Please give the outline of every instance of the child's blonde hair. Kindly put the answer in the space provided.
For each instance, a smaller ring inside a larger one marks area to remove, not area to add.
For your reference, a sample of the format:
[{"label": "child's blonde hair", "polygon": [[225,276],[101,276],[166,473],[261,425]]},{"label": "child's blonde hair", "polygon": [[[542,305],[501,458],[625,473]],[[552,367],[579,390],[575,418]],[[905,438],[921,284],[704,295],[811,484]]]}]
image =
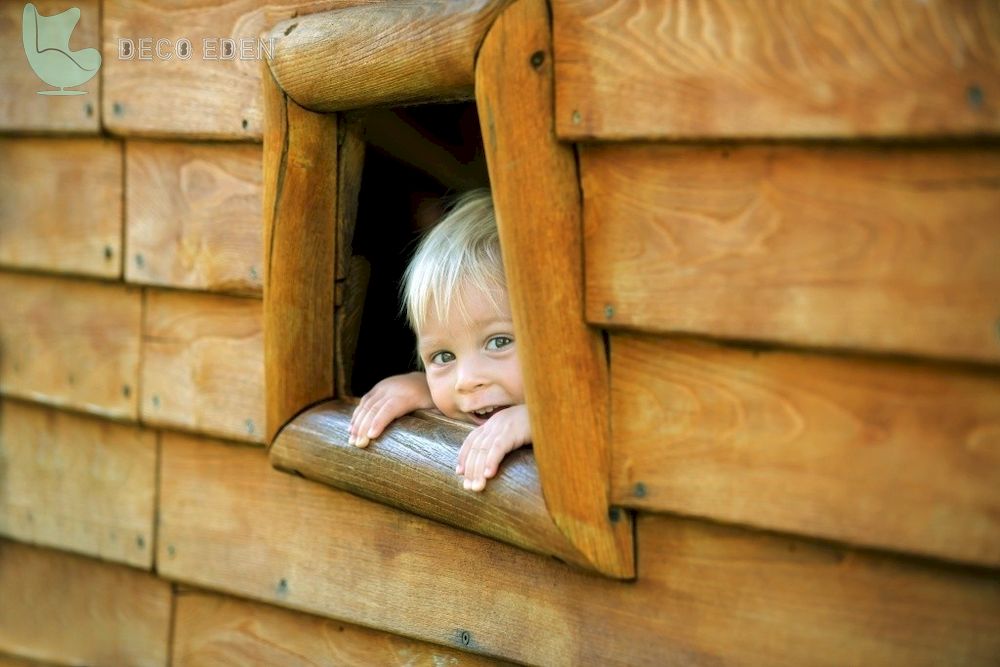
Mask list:
[{"label": "child's blonde hair", "polygon": [[438,321],[445,321],[454,304],[465,321],[469,319],[461,294],[465,290],[474,290],[483,294],[499,311],[501,294],[507,289],[492,198],[487,188],[470,191],[456,198],[450,209],[420,242],[417,250],[405,272],[403,282],[403,303],[410,326],[417,333],[423,330],[432,309]]}]

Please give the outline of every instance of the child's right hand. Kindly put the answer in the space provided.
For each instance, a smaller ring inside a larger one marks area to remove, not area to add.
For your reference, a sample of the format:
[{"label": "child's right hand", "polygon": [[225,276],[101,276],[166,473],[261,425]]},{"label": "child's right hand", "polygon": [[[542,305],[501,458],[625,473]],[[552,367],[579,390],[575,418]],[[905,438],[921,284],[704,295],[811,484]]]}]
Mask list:
[{"label": "child's right hand", "polygon": [[376,384],[369,392],[364,395],[352,415],[349,428],[349,443],[358,447],[366,447],[373,439],[377,438],[394,419],[419,409],[430,409],[435,407],[427,384],[426,375],[422,372],[413,372],[407,374],[388,377]]}]

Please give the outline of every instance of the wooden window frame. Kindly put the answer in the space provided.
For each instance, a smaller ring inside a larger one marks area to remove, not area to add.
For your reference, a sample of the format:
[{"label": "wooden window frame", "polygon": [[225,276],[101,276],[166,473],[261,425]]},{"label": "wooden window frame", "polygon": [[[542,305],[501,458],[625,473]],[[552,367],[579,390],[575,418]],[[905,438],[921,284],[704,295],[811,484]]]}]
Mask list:
[{"label": "wooden window frame", "polygon": [[[550,12],[545,0],[470,0],[464,3],[426,0],[422,3],[359,5],[284,21],[274,26],[275,52],[264,64],[264,316],[267,440],[273,465],[391,505],[561,559],[611,577],[627,579],[635,577],[632,516],[610,505],[609,369],[601,330],[588,326],[584,318],[581,196],[573,145],[560,143],[555,136]],[[344,111],[374,106],[473,98],[477,99],[517,335],[521,343],[526,395],[534,437],[533,452],[518,452],[482,495],[459,491],[449,462],[468,427],[413,416],[398,421],[368,450],[358,450],[346,444],[348,352],[353,342],[344,318],[364,276],[353,278],[347,249],[353,228],[364,146],[361,130],[345,120]],[[407,480],[395,493],[386,492],[385,475]],[[419,481],[428,485],[422,495],[411,490]]]}]

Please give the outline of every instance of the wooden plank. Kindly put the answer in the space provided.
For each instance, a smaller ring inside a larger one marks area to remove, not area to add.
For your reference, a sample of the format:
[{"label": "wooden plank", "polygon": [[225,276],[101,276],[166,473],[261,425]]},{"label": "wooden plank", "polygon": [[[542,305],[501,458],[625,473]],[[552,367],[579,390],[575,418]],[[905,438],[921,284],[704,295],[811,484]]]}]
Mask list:
[{"label": "wooden plank", "polygon": [[113,565],[81,557],[0,540],[0,640],[0,650],[35,659],[68,664],[147,665],[166,665],[171,603],[170,585],[152,575],[121,565]]},{"label": "wooden plank", "polygon": [[163,576],[465,650],[533,664],[687,664],[757,662],[791,664],[992,664],[1000,650],[996,622],[1000,609],[1000,582],[994,572],[953,567],[663,515],[640,515],[637,520],[638,580],[629,583],[586,574],[550,559],[413,516],[269,468],[265,452],[166,432],[163,436],[160,537],[157,560]]},{"label": "wooden plank", "polygon": [[[0,265],[65,273],[75,273],[115,279],[121,275],[122,197],[122,151],[120,142],[99,138],[76,139],[0,138]],[[0,8],[0,13],[15,5],[4,3]]]},{"label": "wooden plank", "polygon": [[[80,86],[74,86],[66,89],[85,91],[83,95],[38,95],[38,91],[57,90],[38,77],[29,64],[22,38],[22,21],[26,3],[4,2],[0,4],[0,43],[5,45],[5,64],[0,70],[0,132],[49,132],[97,134],[100,130],[101,72]],[[71,52],[89,48],[99,49],[100,3],[96,0],[82,0],[70,2],[65,0],[32,0],[39,14],[46,17],[53,16],[74,7],[80,10],[79,21],[70,35],[68,44]]]},{"label": "wooden plank", "polygon": [[265,264],[264,315],[266,374],[266,443],[270,443],[279,429],[302,408],[335,394],[335,284],[337,260],[338,172],[338,117],[304,110],[280,90],[264,64],[263,91],[267,116],[264,139],[264,260]]},{"label": "wooden plank", "polygon": [[137,415],[137,392],[141,306],[141,294],[137,289],[93,282],[0,272],[0,383],[0,393],[115,418],[135,419]]},{"label": "wooden plank", "polygon": [[174,427],[257,443],[263,442],[264,404],[264,366],[261,303],[258,299],[150,290],[146,294],[143,328],[143,348],[141,417],[144,422],[153,425]]},{"label": "wooden plank", "polygon": [[[260,46],[261,34],[279,21],[295,16],[355,5],[372,0],[275,0],[264,5],[250,0],[238,0],[221,4],[208,0],[193,0],[164,11],[160,6],[129,0],[106,0],[103,4],[103,51],[105,55],[103,109],[104,126],[115,134],[215,139],[259,140],[262,134],[263,110],[260,89],[260,67],[263,50],[277,45]],[[134,45],[131,58],[119,57],[119,39],[131,39]],[[181,58],[182,39],[189,39],[188,58]],[[147,51],[140,51],[140,38],[149,38]],[[162,59],[157,55],[156,44],[162,39],[161,49]],[[229,48],[222,40],[234,40]]]},{"label": "wooden plank", "polygon": [[995,362],[1000,360],[997,295],[1000,291],[1000,152],[980,147],[856,146],[823,147],[761,146],[724,148],[636,145],[583,148],[581,154],[586,234],[587,318],[593,324],[661,332],[684,332],[805,345]]},{"label": "wooden plank", "polygon": [[406,665],[434,667],[441,665],[488,665],[497,663],[476,655],[333,620],[230,597],[187,589],[176,596],[176,621],[172,656],[174,664],[211,666],[259,664],[272,665]]},{"label": "wooden plank", "polygon": [[282,430],[270,448],[270,461],[276,467],[392,507],[511,544],[589,569],[589,561],[564,537],[547,512],[533,455],[529,449],[518,450],[507,456],[496,477],[484,492],[471,494],[461,488],[455,469],[458,451],[473,428],[469,425],[431,414],[405,416],[395,420],[377,441],[363,450],[348,443],[348,427],[357,401],[328,401],[311,408],[297,416]]},{"label": "wooden plank", "polygon": [[[477,51],[487,30],[510,0],[418,0],[406,3],[359,3],[354,7],[285,20],[274,26],[269,34],[274,40],[275,48],[269,64],[277,84],[299,104],[312,111],[329,112],[369,107],[472,98],[473,70]],[[336,49],[326,48],[330,44],[338,44]]]},{"label": "wooden plank", "polygon": [[998,134],[1000,123],[1000,6],[993,0],[932,0],[916,3],[909,0],[780,0],[763,5],[753,0],[722,2],[699,0],[639,4],[625,0],[554,0],[557,134],[563,139],[706,138],[755,138],[884,137]]},{"label": "wooden plank", "polygon": [[0,533],[18,540],[67,550],[148,569],[152,567],[154,501],[156,482],[157,441],[155,432],[16,401],[0,400],[0,468],[3,472],[3,492],[0,496]]},{"label": "wooden plank", "polygon": [[551,42],[547,6],[540,0],[518,0],[501,15],[483,43],[476,66],[476,93],[515,328],[519,343],[526,401],[530,414],[534,449],[548,509],[558,527],[598,570],[613,577],[635,576],[631,519],[626,513],[609,512],[609,480],[610,448],[607,418],[607,367],[601,332],[588,328],[583,318],[582,229],[579,188],[573,148],[558,143],[552,131],[552,91]]},{"label": "wooden plank", "polygon": [[785,352],[745,350],[695,342],[618,334],[612,337],[612,477],[615,503],[646,510],[669,511],[1000,568],[1000,464],[991,448],[1000,432],[1000,376],[941,366]]},{"label": "wooden plank", "polygon": [[254,145],[196,144],[188,142],[130,141],[126,151],[126,230],[128,255],[124,275],[129,282],[206,290],[260,294],[262,283],[262,235],[260,221],[262,199],[261,148]]},{"label": "wooden plank", "polygon": [[354,360],[371,270],[370,264],[365,257],[352,255],[352,247],[357,218],[357,211],[366,149],[365,140],[365,127],[359,117],[344,115],[339,129],[341,135],[338,144],[338,187],[335,249],[336,253],[335,334],[335,350],[336,396],[343,397],[352,395],[351,387]]}]

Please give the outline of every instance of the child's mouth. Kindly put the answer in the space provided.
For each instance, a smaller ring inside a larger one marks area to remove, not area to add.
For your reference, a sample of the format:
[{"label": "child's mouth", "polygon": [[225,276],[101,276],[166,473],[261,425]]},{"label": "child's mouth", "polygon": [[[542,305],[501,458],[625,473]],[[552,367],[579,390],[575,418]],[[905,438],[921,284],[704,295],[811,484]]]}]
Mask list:
[{"label": "child's mouth", "polygon": [[506,408],[511,406],[505,405],[493,406],[484,408],[467,413],[470,417],[477,425],[481,425],[485,423],[494,415]]}]

